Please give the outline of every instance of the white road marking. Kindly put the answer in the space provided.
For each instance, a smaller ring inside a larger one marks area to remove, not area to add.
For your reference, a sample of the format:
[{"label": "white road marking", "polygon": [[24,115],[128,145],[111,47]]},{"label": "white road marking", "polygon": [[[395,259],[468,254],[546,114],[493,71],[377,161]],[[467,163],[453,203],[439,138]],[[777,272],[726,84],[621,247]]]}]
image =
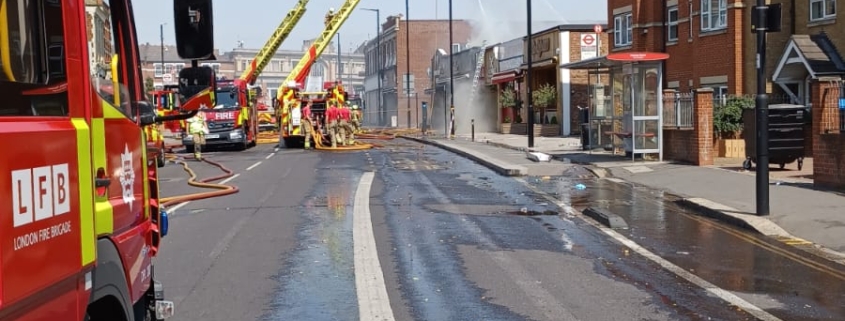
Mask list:
[{"label": "white road marking", "polygon": [[272,152],[274,153],[270,153],[267,157],[266,155],[265,159],[269,159],[273,157],[275,154],[275,152]]},{"label": "white road marking", "polygon": [[240,174],[236,174],[228,178],[223,180],[224,181],[219,182],[219,184],[225,184],[236,178],[240,176]]},{"label": "white road marking", "polygon": [[722,289],[707,281],[662,258],[632,241],[624,236],[609,228],[599,228],[604,232],[613,238],[639,254],[658,264],[665,269],[704,289],[713,295],[725,301],[742,309],[760,320],[769,321],[780,321],[780,319],[762,309],[726,290]]},{"label": "white road marking", "polygon": [[209,254],[208,258],[216,259],[229,245],[233,239],[241,229],[247,220],[251,216],[242,216],[236,223],[218,243]]},{"label": "white road marking", "polygon": [[[173,213],[180,208],[185,206],[190,203],[191,203],[191,201],[187,201],[182,203],[181,203],[167,209],[167,212],[172,214]],[[240,174],[236,174],[220,182],[219,184],[225,184],[234,179],[240,176]]]},{"label": "white road marking", "polygon": [[249,171],[260,165],[263,162],[261,161],[260,161],[256,163],[247,168],[246,171]]},{"label": "white road marking", "polygon": [[[603,232],[634,251],[676,275],[700,287],[711,294],[729,303],[742,309],[760,320],[767,321],[782,321],[779,318],[726,290],[722,289],[711,283],[695,275],[642,247],[633,241],[613,230],[588,220],[591,224],[595,226]],[[524,179],[518,178],[516,179],[534,192],[560,207],[566,212],[574,215],[578,213],[575,209],[546,193],[532,186]]]},{"label": "white road marking", "polygon": [[370,191],[374,177],[374,172],[367,172],[362,175],[355,195],[353,211],[353,234],[354,268],[360,320],[370,320],[391,321],[395,320],[387,292],[382,269],[378,257],[369,206]]}]

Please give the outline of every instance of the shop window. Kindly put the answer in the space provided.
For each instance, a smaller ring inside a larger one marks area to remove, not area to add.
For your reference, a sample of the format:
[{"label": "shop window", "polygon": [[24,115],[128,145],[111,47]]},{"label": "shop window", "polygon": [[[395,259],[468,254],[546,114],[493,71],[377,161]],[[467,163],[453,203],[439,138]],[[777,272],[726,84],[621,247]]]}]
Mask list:
[{"label": "shop window", "polygon": [[632,14],[630,12],[614,16],[614,47],[624,47],[632,45],[633,39],[633,23]]},{"label": "shop window", "polygon": [[673,6],[668,9],[667,24],[667,31],[668,41],[673,42],[678,41],[679,12],[677,6]]},{"label": "shop window", "polygon": [[68,97],[66,89],[66,60],[61,2],[46,2],[41,5],[25,0],[8,0],[3,2],[2,13],[6,15],[0,18],[0,60],[0,97],[4,97],[0,105],[0,117],[7,116],[68,116]]},{"label": "shop window", "polygon": [[712,31],[724,29],[727,27],[727,0],[701,0],[701,31]]},{"label": "shop window", "polygon": [[835,18],[836,14],[836,0],[810,0],[810,21],[823,20],[828,19]]}]

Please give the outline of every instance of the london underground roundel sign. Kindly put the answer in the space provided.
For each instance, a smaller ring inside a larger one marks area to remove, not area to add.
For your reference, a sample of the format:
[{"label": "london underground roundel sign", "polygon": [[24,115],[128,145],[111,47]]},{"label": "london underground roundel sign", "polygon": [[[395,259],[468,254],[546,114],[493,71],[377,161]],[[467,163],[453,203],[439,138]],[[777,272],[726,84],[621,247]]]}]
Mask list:
[{"label": "london underground roundel sign", "polygon": [[617,53],[608,55],[606,59],[613,61],[633,62],[642,61],[654,61],[665,60],[669,58],[669,55],[665,53],[653,52],[626,52],[624,53]]}]

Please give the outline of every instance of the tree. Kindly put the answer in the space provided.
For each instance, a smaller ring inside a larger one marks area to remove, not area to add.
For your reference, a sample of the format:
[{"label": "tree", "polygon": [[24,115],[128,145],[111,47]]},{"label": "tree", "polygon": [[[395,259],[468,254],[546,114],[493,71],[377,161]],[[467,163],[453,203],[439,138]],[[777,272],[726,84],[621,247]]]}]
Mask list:
[{"label": "tree", "polygon": [[145,79],[145,94],[147,97],[147,99],[151,101],[153,98],[150,92],[154,91],[155,89],[154,79],[150,77],[149,77]]},{"label": "tree", "polygon": [[537,107],[546,108],[554,104],[556,99],[557,88],[547,83],[542,85],[532,93],[533,102]]}]

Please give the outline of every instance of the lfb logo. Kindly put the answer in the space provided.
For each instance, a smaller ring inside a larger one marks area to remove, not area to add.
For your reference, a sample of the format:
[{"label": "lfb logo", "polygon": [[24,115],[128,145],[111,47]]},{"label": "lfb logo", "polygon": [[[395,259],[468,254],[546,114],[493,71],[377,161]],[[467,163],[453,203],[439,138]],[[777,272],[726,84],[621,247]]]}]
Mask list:
[{"label": "lfb logo", "polygon": [[18,227],[70,212],[69,168],[67,163],[50,166],[46,166],[12,171],[11,175],[12,187],[13,227]]}]

